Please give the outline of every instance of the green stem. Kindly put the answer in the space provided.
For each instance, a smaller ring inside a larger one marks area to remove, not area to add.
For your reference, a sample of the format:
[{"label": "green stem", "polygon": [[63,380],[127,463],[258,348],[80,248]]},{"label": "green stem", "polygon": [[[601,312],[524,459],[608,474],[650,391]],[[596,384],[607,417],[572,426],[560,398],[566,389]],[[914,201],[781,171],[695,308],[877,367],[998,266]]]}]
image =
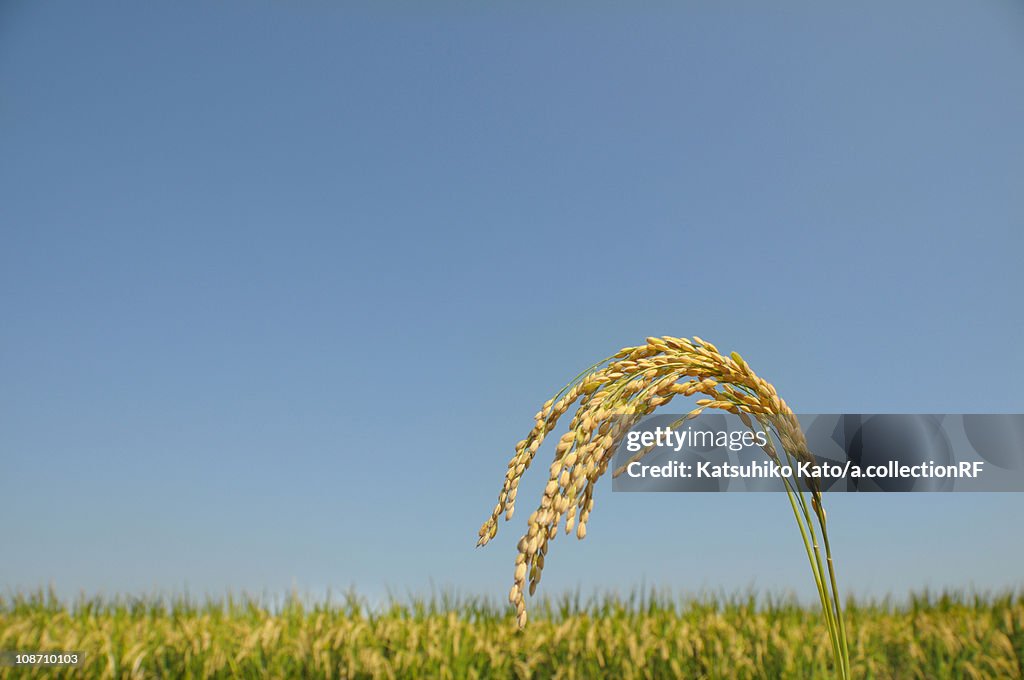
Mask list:
[{"label": "green stem", "polygon": [[[803,495],[793,490],[787,480],[783,478],[787,493],[805,548],[812,570],[826,622],[833,651],[833,657],[841,668],[841,650],[838,638],[838,631],[834,622],[824,580],[824,575],[819,564],[820,558],[816,559],[818,549],[816,544],[813,553],[808,537],[804,522],[794,497]],[[845,672],[840,676],[845,678]]]},{"label": "green stem", "polygon": [[850,667],[849,648],[845,624],[842,612],[842,606],[838,590],[832,554],[825,524],[825,517],[819,502],[817,509],[818,520],[821,527],[826,554],[829,574],[839,627],[839,632],[842,654],[842,659],[846,674],[846,677],[850,677]]},{"label": "green stem", "polygon": [[[815,516],[821,529],[824,543],[829,574],[828,585],[824,580],[825,566],[822,562],[821,552],[804,493],[795,481],[792,483],[784,476],[783,481],[797,520],[816,582],[831,641],[838,674],[840,678],[850,679],[849,653],[845,627],[842,616],[842,608],[834,572],[834,567],[828,541],[824,514],[821,509],[819,491],[818,502],[812,504]],[[783,447],[787,462],[793,467],[796,462],[795,455]],[[794,496],[799,500],[800,512],[798,512]],[[811,542],[807,540],[810,532]],[[814,489],[807,492],[814,494]]]}]

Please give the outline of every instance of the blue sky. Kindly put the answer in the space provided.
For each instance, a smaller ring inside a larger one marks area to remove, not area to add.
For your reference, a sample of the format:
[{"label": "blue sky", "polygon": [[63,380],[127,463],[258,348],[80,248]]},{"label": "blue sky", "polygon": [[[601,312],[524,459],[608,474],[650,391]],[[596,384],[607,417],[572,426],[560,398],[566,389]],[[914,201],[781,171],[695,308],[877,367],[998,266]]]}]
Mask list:
[{"label": "blue sky", "polygon": [[[357,588],[371,597],[446,587],[502,598],[510,582],[515,542],[542,484],[539,467],[524,482],[518,515],[486,550],[473,550],[477,529],[494,502],[513,444],[525,434],[540,403],[582,367],[648,335],[699,335],[741,353],[800,412],[1020,412],[1024,346],[1019,298],[1024,289],[1024,6],[1011,2],[796,3],[561,3],[279,3],[226,1],[215,3],[5,2],[0,12],[0,505],[6,527],[0,582],[7,591],[52,583],[60,593],[283,591]],[[810,578],[786,502],[775,495],[612,494],[609,481],[599,495],[587,541],[555,542],[541,591],[659,585],[684,590],[754,588],[809,593]],[[919,586],[998,588],[1021,585],[1019,527],[1024,494],[829,497],[841,584],[853,592],[898,595]]]}]

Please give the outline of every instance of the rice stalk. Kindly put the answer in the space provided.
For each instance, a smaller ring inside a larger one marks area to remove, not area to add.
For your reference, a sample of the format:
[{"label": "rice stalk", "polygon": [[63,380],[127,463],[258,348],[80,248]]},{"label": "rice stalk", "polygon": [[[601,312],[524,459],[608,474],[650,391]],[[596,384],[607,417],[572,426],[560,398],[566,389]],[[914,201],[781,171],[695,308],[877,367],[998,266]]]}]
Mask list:
[{"label": "rice stalk", "polygon": [[[622,437],[637,421],[680,396],[700,396],[693,409],[672,427],[711,408],[736,414],[750,430],[758,427],[777,438],[787,462],[814,461],[795,415],[770,382],[760,379],[736,351],[725,357],[713,344],[698,337],[688,338],[648,337],[643,345],[625,348],[585,370],[542,405],[526,438],[517,443],[494,509],[479,531],[478,547],[485,545],[497,535],[499,516],[509,520],[513,516],[520,481],[546,438],[553,433],[560,419],[576,404],[567,432],[559,437],[539,506],[527,519],[527,529],[518,542],[509,603],[514,607],[518,626],[523,629],[527,620],[525,597],[534,593],[541,578],[549,546],[561,527],[583,539],[593,506],[596,482],[605,472]],[[810,563],[828,631],[837,676],[849,679],[851,671],[849,648],[820,488],[814,480],[805,480],[805,489],[784,478],[785,487]],[[776,465],[783,464],[771,436],[764,450]]]}]

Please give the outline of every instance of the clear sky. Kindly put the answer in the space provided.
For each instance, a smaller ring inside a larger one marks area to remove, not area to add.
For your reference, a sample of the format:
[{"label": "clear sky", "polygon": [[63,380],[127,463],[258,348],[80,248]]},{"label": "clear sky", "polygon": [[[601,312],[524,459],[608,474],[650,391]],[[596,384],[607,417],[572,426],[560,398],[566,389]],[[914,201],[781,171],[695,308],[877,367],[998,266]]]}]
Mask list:
[{"label": "clear sky", "polygon": [[[800,412],[1023,412],[1024,6],[1020,2],[716,3],[439,3],[217,2],[87,3],[9,0],[0,5],[0,513],[4,526],[0,584],[7,591],[52,583],[60,593],[267,592],[356,588],[371,597],[448,587],[502,598],[510,585],[516,540],[542,485],[543,465],[528,474],[516,517],[486,550],[474,550],[476,531],[493,505],[513,446],[529,429],[537,407],[582,367],[648,335],[699,335],[743,355]],[[663,585],[683,591],[747,588],[810,592],[812,581],[786,501],[778,495],[613,494],[605,479],[585,542],[563,538],[553,545],[541,591]],[[995,588],[1022,585],[1024,495],[917,495],[829,497],[841,585],[854,592],[898,595],[923,585]]]}]

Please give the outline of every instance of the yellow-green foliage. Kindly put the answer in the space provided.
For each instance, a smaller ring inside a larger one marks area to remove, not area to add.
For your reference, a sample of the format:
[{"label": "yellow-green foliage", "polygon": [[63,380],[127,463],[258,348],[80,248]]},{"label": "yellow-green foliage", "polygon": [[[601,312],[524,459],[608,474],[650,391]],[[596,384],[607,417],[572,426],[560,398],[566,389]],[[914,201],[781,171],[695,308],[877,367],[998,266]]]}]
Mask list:
[{"label": "yellow-green foliage", "polygon": [[[197,604],[186,601],[81,601],[70,607],[43,593],[0,599],[0,650],[76,650],[85,653],[85,667],[75,670],[1,668],[0,677],[176,678],[225,677],[398,678],[792,678],[834,677],[833,656],[818,610],[787,601],[757,602],[752,598],[677,600],[662,596],[619,598],[609,595],[581,603],[570,598],[540,603],[532,625],[521,631],[507,608],[472,599],[417,601],[370,610],[354,596],[337,605],[310,605],[293,598],[276,608],[247,598]],[[1024,665],[1024,595],[992,597],[954,595],[920,596],[903,605],[848,602],[854,678],[1021,678]]]}]

